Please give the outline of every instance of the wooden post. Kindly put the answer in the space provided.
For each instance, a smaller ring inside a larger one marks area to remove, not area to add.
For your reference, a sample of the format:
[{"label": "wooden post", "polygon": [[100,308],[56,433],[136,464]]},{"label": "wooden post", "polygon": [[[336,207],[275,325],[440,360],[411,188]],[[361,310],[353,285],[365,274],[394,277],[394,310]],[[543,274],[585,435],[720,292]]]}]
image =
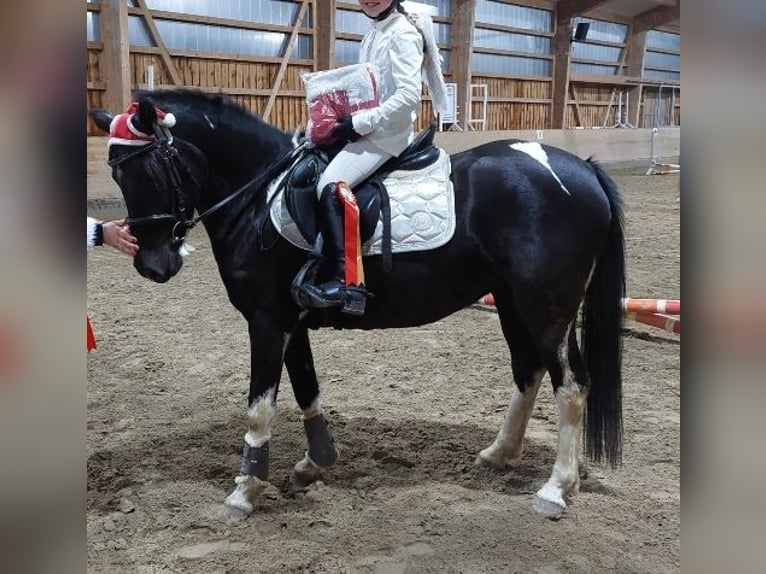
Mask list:
[{"label": "wooden post", "polygon": [[569,78],[571,54],[571,42],[572,30],[571,17],[562,21],[557,19],[554,40],[554,63],[553,86],[553,106],[551,118],[551,129],[564,129],[567,115],[567,97],[569,90]]},{"label": "wooden post", "polygon": [[[632,26],[629,33],[627,45],[627,75],[630,77],[642,77],[645,54],[646,31],[634,33]],[[629,98],[628,107],[628,122],[637,127],[640,127],[640,113],[643,85],[640,83],[628,89]]]},{"label": "wooden post", "polygon": [[101,4],[100,18],[103,47],[102,57],[103,61],[103,73],[102,78],[106,78],[102,103],[103,107],[114,113],[120,113],[126,108],[130,100],[131,92],[130,64],[127,3],[122,0],[103,0]]},{"label": "wooden post", "polygon": [[284,76],[287,69],[287,65],[298,37],[298,30],[301,26],[302,21],[308,8],[310,0],[303,0],[297,14],[286,50],[281,61],[277,75],[273,83],[270,95],[262,115],[262,120],[267,122],[269,117]]},{"label": "wooden post", "polygon": [[334,67],[335,55],[335,22],[336,4],[335,0],[318,0],[314,6],[314,13],[315,47],[314,51],[315,57],[315,71],[327,70]]},{"label": "wooden post", "polygon": [[472,96],[471,84],[472,80],[472,68],[473,34],[475,20],[476,0],[453,0],[451,7],[452,25],[451,61],[452,73],[452,80],[457,86],[457,101],[459,118],[458,124],[462,124],[463,129],[467,131],[469,127],[469,121],[471,116]]}]

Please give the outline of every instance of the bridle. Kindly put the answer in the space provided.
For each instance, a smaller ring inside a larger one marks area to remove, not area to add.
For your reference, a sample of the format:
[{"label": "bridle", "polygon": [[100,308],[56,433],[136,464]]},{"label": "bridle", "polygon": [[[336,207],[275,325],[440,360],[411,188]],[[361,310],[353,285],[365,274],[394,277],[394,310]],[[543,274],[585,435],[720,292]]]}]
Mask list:
[{"label": "bridle", "polygon": [[181,188],[181,177],[179,171],[179,166],[190,178],[195,179],[186,165],[180,159],[180,154],[169,138],[162,136],[130,153],[124,155],[120,157],[108,160],[107,164],[112,168],[118,167],[127,162],[156,150],[159,150],[162,164],[170,185],[170,213],[151,214],[147,216],[127,218],[127,223],[132,228],[153,224],[172,223],[171,238],[171,246],[176,249],[180,247],[185,238],[187,231],[196,225],[196,221],[187,218],[184,198]]},{"label": "bridle", "polygon": [[306,147],[307,141],[285,153],[262,174],[250,180],[235,191],[196,217],[189,219],[186,214],[186,208],[182,191],[179,169],[183,170],[196,183],[196,179],[182,159],[178,150],[172,142],[172,137],[166,137],[169,132],[165,127],[163,130],[157,130],[156,139],[132,152],[117,158],[108,160],[107,164],[113,168],[158,149],[164,169],[170,183],[170,198],[171,212],[131,218],[127,218],[127,223],[131,228],[168,222],[172,223],[171,236],[171,248],[178,249],[183,243],[188,231],[195,227],[202,220],[231,202],[245,191],[254,187],[259,190],[283,171]]}]

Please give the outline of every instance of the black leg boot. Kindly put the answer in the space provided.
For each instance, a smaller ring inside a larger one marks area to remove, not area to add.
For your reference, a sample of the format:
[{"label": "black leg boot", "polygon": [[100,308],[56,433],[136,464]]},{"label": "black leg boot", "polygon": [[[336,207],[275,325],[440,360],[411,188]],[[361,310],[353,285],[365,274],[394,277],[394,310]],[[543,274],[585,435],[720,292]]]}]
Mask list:
[{"label": "black leg boot", "polygon": [[318,285],[304,284],[302,288],[303,299],[310,307],[323,308],[340,306],[344,305],[346,292],[345,285],[345,258],[343,217],[342,206],[335,196],[336,183],[326,185],[322,191],[319,202],[320,216],[320,230],[323,239],[322,254],[325,263],[329,271],[329,280]]}]

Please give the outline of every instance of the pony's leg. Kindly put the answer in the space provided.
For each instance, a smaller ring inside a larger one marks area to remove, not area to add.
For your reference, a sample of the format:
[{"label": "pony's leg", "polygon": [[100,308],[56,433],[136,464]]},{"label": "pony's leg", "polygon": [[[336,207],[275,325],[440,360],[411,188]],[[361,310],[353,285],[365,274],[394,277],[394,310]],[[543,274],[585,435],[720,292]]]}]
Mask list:
[{"label": "pony's leg", "polygon": [[515,308],[510,292],[501,292],[497,289],[494,293],[497,309],[503,332],[511,352],[513,374],[516,386],[503,423],[494,442],[488,447],[480,452],[476,460],[476,464],[484,464],[503,469],[506,464],[518,461],[521,457],[523,439],[541,382],[546,372],[534,341]]},{"label": "pony's leg", "polygon": [[319,478],[322,469],[334,465],[338,458],[338,453],[326,419],[322,412],[318,383],[307,328],[301,327],[292,336],[284,359],[296,400],[303,413],[303,419],[308,448],[303,459],[295,465],[292,480],[297,486],[306,486]]},{"label": "pony's leg", "polygon": [[[541,351],[550,374],[559,411],[559,432],[556,457],[551,477],[547,482],[536,494],[533,506],[536,511],[549,518],[558,518],[566,509],[565,498],[579,490],[579,480],[578,462],[582,437],[584,411],[589,383],[586,369],[578,347],[575,333],[574,317],[562,328],[553,326],[546,330],[548,336],[544,336],[540,339]],[[557,338],[560,342],[556,347],[554,343]]]},{"label": "pony's leg", "polygon": [[251,380],[248,400],[247,421],[248,429],[245,435],[245,442],[239,475],[235,479],[236,488],[225,500],[224,514],[228,518],[239,518],[252,512],[256,501],[264,490],[268,487],[269,449],[272,423],[276,414],[276,401],[284,351],[290,336],[283,333],[272,319],[264,314],[259,314],[250,320],[249,327],[251,346]]}]

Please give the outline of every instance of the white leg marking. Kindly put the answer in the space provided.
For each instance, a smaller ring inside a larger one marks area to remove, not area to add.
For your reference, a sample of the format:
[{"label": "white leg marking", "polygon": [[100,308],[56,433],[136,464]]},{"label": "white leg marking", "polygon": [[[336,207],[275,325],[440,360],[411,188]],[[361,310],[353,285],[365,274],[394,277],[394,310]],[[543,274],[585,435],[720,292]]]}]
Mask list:
[{"label": "white leg marking", "polygon": [[540,144],[536,142],[519,142],[509,145],[513,149],[525,153],[540,163],[547,168],[559,184],[562,189],[566,194],[571,195],[558,176],[553,170],[548,160],[547,154]]},{"label": "white leg marking", "polygon": [[[236,489],[225,499],[225,507],[236,509],[246,514],[251,514],[254,509],[254,504],[263,492],[269,485],[269,481],[263,481],[254,476],[237,476],[235,479]],[[236,516],[231,517],[236,519]]]},{"label": "white leg marking", "polygon": [[318,395],[308,408],[303,409],[303,419],[306,420],[314,417],[322,413],[321,402],[320,398]]},{"label": "white leg marking", "polygon": [[[248,430],[245,435],[245,442],[252,447],[261,447],[270,440],[271,432],[271,425],[276,414],[275,388],[271,388],[268,392],[257,401],[248,411]],[[260,479],[254,476],[240,476],[235,477],[236,488],[225,500],[225,507],[233,508],[248,514],[252,513],[254,504],[265,489],[269,486],[269,482]]]},{"label": "white leg marking", "polygon": [[571,324],[559,349],[559,357],[563,372],[563,384],[556,392],[556,400],[559,410],[559,433],[556,459],[551,477],[548,481],[536,494],[534,505],[535,510],[549,518],[558,518],[566,509],[565,497],[575,493],[579,486],[578,460],[586,395],[575,381],[568,359],[568,337]]},{"label": "white leg marking", "polygon": [[499,468],[503,467],[508,463],[516,462],[521,458],[523,439],[545,370],[542,369],[534,375],[531,385],[522,393],[514,387],[513,395],[503,423],[493,444],[479,453],[480,460]]},{"label": "white leg marking", "polygon": [[271,425],[276,414],[275,393],[276,389],[272,387],[267,393],[256,402],[248,411],[248,430],[245,436],[245,440],[251,447],[259,447],[266,443],[270,438]]}]

